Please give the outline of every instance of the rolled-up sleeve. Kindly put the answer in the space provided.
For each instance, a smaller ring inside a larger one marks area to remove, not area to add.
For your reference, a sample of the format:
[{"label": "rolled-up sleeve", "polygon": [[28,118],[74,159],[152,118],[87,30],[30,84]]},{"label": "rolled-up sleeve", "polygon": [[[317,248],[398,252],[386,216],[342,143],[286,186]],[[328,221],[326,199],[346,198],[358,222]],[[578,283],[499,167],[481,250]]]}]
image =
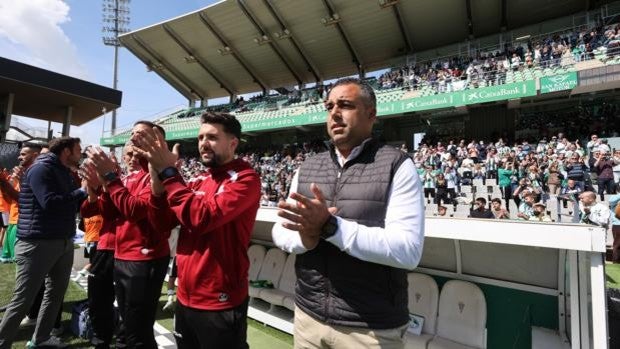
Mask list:
[{"label": "rolled-up sleeve", "polygon": [[[298,232],[286,228],[281,224],[286,220],[278,216],[278,220],[274,224],[272,230],[272,239],[275,245],[288,253],[299,254],[306,252],[307,250],[303,245],[301,238]],[[289,193],[297,192],[298,182],[298,170],[294,175],[290,186]],[[294,204],[297,201],[290,199],[290,194],[287,202]]]}]

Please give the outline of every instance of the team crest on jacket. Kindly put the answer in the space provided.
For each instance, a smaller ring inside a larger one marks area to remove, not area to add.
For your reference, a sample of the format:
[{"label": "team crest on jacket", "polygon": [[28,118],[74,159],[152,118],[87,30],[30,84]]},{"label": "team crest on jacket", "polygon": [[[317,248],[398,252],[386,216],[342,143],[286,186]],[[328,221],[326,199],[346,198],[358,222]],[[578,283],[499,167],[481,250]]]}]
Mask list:
[{"label": "team crest on jacket", "polygon": [[238,173],[236,172],[237,171],[231,170],[227,172],[232,182],[236,182],[238,178]]},{"label": "team crest on jacket", "polygon": [[227,302],[229,298],[229,295],[225,293],[220,293],[219,297],[219,301],[222,302]]}]

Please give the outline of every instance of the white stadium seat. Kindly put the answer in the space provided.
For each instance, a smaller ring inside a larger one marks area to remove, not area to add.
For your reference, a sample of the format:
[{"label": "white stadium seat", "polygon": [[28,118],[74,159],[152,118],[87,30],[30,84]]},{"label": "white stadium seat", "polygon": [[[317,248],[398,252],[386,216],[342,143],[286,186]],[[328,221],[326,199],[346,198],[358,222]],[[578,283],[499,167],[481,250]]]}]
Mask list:
[{"label": "white stadium seat", "polygon": [[279,281],[277,285],[274,289],[261,289],[259,292],[258,297],[271,304],[282,306],[294,311],[294,305],[295,285],[296,279],[295,266],[296,254],[290,254],[287,258]]},{"label": "white stadium seat", "polygon": [[436,331],[436,326],[439,294],[438,287],[434,279],[428,275],[417,273],[408,273],[408,280],[409,285],[408,290],[408,308],[410,313],[424,317],[424,324],[420,335],[413,334],[408,332],[406,335],[406,341],[405,348],[410,349],[425,349],[428,343],[433,337]]},{"label": "white stadium seat", "polygon": [[255,245],[250,246],[248,250],[248,256],[250,264],[248,275],[248,279],[252,281],[257,279],[259,272],[266,254],[266,250],[264,246],[257,244],[253,244]]},{"label": "white stadium seat", "polygon": [[436,336],[428,343],[428,349],[445,349],[449,348],[462,349],[478,348],[481,349],[486,348],[486,327],[487,309],[485,297],[479,287],[472,283],[459,280],[449,280],[443,287],[440,293]]},{"label": "white stadium seat", "polygon": [[[266,280],[271,282],[275,287],[282,273],[284,266],[286,258],[286,254],[281,250],[277,248],[271,248],[266,254],[264,259],[259,273],[256,280]],[[249,295],[252,297],[258,297],[259,293],[264,288],[249,286]]]}]

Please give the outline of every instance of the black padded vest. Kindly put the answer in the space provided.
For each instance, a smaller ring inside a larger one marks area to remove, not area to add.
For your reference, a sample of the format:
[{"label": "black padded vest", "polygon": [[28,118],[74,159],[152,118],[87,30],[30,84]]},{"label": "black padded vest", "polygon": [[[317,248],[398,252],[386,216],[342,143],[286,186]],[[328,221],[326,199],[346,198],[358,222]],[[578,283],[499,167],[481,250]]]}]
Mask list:
[{"label": "black padded vest", "polygon": [[[360,260],[342,251],[331,243],[322,240],[314,250],[298,255],[296,261],[296,270],[298,281],[296,285],[296,306],[314,318],[328,324],[377,329],[387,329],[401,326],[408,323],[407,270],[387,266]],[[309,188],[311,183],[316,183],[325,195],[328,206],[334,206],[338,208],[337,216],[371,227],[384,227],[384,222],[392,179],[398,168],[408,158],[405,154],[390,146],[382,145],[374,139],[364,144],[361,154],[341,167],[338,163],[334,149],[317,155],[306,160],[300,168],[298,192],[308,197],[314,197]]]}]

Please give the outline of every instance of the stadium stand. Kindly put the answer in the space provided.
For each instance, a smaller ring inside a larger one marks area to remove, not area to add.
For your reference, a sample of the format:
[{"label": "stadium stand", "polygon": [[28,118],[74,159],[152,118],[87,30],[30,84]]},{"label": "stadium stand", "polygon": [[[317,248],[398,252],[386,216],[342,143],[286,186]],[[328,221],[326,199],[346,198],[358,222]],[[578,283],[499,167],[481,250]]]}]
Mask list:
[{"label": "stadium stand", "polygon": [[[503,207],[508,210],[512,219],[517,219],[521,197],[506,196],[505,191],[514,192],[521,180],[529,181],[529,190],[536,192],[539,201],[547,204],[547,213],[553,221],[571,221],[574,213],[573,203],[565,205],[565,201],[575,201],[575,196],[567,197],[560,195],[560,191],[568,185],[568,173],[566,168],[570,163],[571,156],[576,153],[586,166],[592,167],[592,159],[598,148],[594,147],[588,150],[585,133],[572,141],[564,140],[559,142],[551,135],[532,145],[527,142],[515,142],[510,145],[502,140],[471,142],[449,140],[432,144],[425,140],[419,149],[410,153],[426,186],[437,194],[426,201],[426,215],[437,215],[437,205],[442,204],[448,207],[447,216],[465,218],[469,216],[472,202],[478,197],[486,199],[490,208],[492,199],[500,199]],[[261,206],[275,206],[277,202],[287,197],[291,179],[295,171],[305,158],[325,149],[322,141],[317,140],[299,145],[291,145],[281,149],[245,150],[239,155],[250,163],[261,176],[263,194]],[[437,186],[438,174],[447,170],[455,172],[455,198],[440,201]],[[510,176],[509,190],[500,187],[497,177],[498,168],[515,161],[515,169]],[[182,172],[188,179],[204,169],[195,157],[185,160]],[[558,192],[550,192],[551,169],[555,174],[556,168],[562,179],[557,185]],[[591,180],[589,173],[585,180],[587,189],[598,192],[597,180]],[[620,178],[620,165],[616,169],[617,174],[616,183]],[[620,153],[615,153],[614,158],[620,163]],[[473,181],[468,179],[468,173],[474,173]],[[601,202],[607,202],[603,194]],[[612,106],[606,106],[603,110],[608,110]],[[430,172],[425,175],[426,167]]]},{"label": "stadium stand", "polygon": [[[580,63],[591,61],[609,65],[620,64],[619,26],[616,22],[605,26],[583,27],[568,31],[556,32],[540,35],[525,42],[516,41],[501,47],[485,47],[484,52],[478,51],[472,56],[458,56],[444,57],[392,69],[378,78],[369,78],[368,82],[375,87],[378,104],[402,100],[405,97],[424,97],[444,93],[526,81],[576,71]],[[198,123],[181,120],[197,118],[205,111],[223,111],[235,113],[241,122],[260,121],[298,115],[310,114],[322,111],[323,107],[319,102],[329,88],[329,84],[302,90],[295,89],[286,95],[279,94],[266,96],[260,95],[254,96],[247,102],[238,97],[234,102],[201,108],[190,108],[170,115],[162,119],[161,123],[167,130],[176,131],[195,129]],[[515,56],[519,58],[514,62],[510,59]]]}]

